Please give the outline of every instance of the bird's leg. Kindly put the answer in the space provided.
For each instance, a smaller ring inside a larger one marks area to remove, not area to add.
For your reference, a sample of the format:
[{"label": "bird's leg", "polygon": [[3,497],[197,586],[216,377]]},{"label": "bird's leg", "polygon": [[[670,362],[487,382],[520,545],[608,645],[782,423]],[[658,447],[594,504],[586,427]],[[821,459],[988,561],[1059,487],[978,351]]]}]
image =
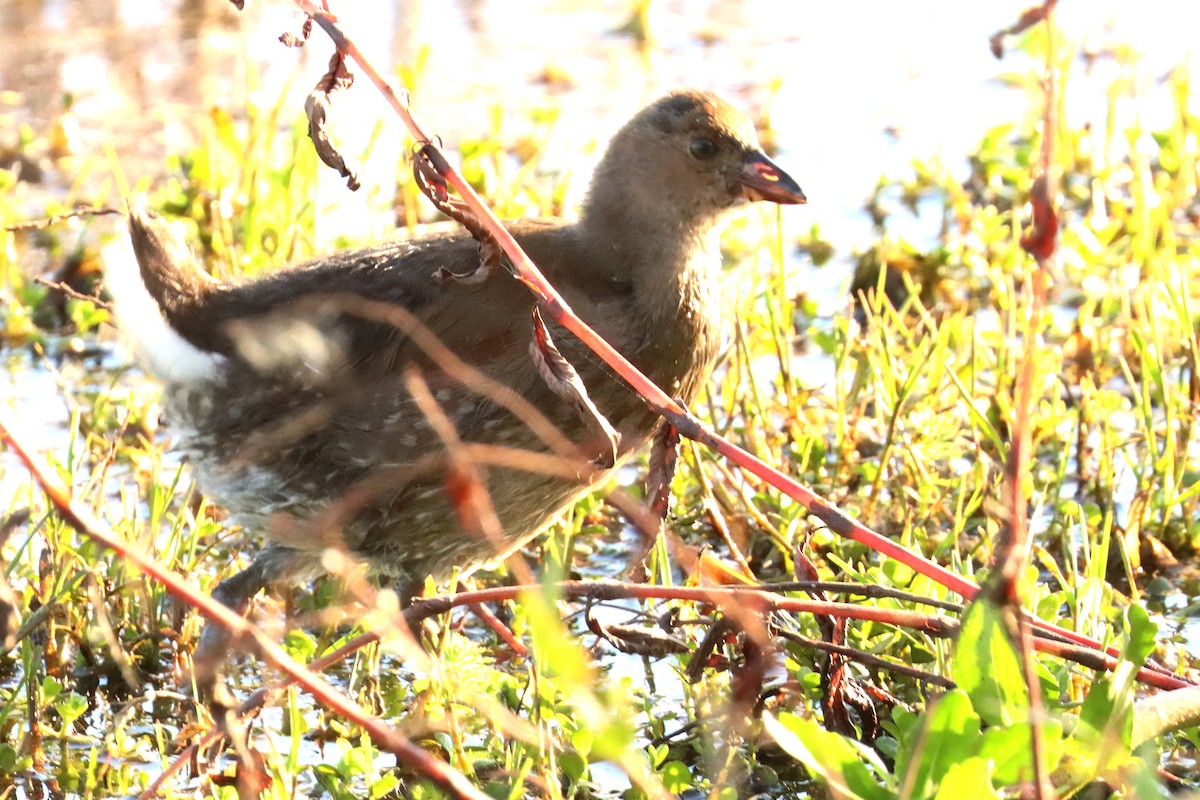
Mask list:
[{"label": "bird's leg", "polygon": [[[244,616],[252,599],[262,590],[294,581],[310,570],[313,562],[311,554],[278,545],[271,545],[258,555],[249,567],[219,583],[212,591],[212,597],[240,616]],[[232,632],[213,620],[207,620],[193,658],[193,675],[197,685],[203,692],[211,689],[231,647],[235,642]]]}]

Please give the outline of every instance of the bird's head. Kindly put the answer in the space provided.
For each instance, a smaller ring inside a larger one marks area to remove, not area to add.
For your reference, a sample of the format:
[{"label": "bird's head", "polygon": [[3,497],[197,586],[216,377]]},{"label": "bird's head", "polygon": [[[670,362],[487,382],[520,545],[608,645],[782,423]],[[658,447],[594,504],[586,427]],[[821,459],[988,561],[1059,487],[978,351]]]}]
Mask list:
[{"label": "bird's head", "polygon": [[795,204],[807,202],[799,185],[764,154],[749,118],[712,93],[697,91],[679,91],[666,96],[640,111],[613,138],[594,176],[585,213],[637,214],[662,223],[706,228],[727,208],[742,200]]}]

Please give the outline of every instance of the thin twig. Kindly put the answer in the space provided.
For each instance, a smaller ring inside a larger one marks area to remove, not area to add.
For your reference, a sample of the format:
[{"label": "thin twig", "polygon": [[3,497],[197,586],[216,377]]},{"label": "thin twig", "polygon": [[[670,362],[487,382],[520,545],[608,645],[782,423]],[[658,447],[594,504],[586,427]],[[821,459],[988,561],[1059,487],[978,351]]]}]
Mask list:
[{"label": "thin twig", "polygon": [[0,231],[14,232],[45,228],[73,218],[88,216],[98,216],[120,214],[124,213],[123,209],[107,206],[80,206],[68,212],[0,227]]}]

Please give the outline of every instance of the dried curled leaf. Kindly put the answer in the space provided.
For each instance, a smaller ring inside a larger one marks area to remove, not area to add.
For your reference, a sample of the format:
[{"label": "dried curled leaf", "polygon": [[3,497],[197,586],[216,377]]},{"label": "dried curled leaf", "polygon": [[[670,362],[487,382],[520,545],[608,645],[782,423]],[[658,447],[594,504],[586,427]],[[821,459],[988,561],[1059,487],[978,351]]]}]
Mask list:
[{"label": "dried curled leaf", "polygon": [[413,173],[417,186],[436,208],[463,226],[477,242],[479,247],[480,265],[474,272],[459,274],[441,267],[434,275],[436,280],[444,282],[450,281],[467,284],[481,283],[503,266],[503,251],[499,244],[474,213],[463,203],[450,199],[448,184],[444,176],[450,167],[434,142],[426,142],[415,151],[413,158]]},{"label": "dried curled leaf", "polygon": [[672,482],[676,471],[679,454],[680,435],[678,430],[665,419],[660,422],[653,435],[647,474],[647,489],[646,498],[652,512],[660,518],[665,518],[670,496]]},{"label": "dried curled leaf", "polygon": [[606,469],[615,465],[620,435],[593,404],[582,381],[574,367],[562,355],[554,344],[536,306],[532,315],[534,335],[530,345],[530,352],[539,373],[550,389],[558,396],[572,405],[584,423],[601,434],[608,444],[607,449],[597,455],[594,460],[597,466]]},{"label": "dried curled leaf", "polygon": [[878,712],[871,693],[865,685],[847,675],[848,660],[839,654],[830,653],[821,677],[825,695],[821,699],[821,705],[827,729],[849,736],[861,736],[862,742],[873,743],[882,732]]},{"label": "dried curled leaf", "polygon": [[[635,526],[640,534],[638,545],[630,552],[626,572],[628,579],[639,583],[646,582],[649,578],[647,561],[659,539],[666,533],[669,545],[676,551],[684,545],[676,538],[672,539],[664,524],[671,493],[671,486],[678,462],[680,435],[677,429],[663,418],[659,423],[653,435],[646,482],[646,502],[649,507],[650,517],[658,523],[654,530],[640,525]],[[698,556],[693,556],[692,562],[698,561]]]},{"label": "dried curled leaf", "polygon": [[1059,222],[1051,194],[1050,182],[1046,174],[1041,174],[1035,180],[1031,191],[1030,202],[1032,209],[1032,220],[1029,232],[1021,238],[1020,243],[1023,248],[1039,261],[1044,261],[1054,253]]},{"label": "dried curled leaf", "polygon": [[[821,705],[827,729],[849,736],[860,736],[863,742],[873,742],[881,733],[880,718],[872,697],[886,704],[890,695],[855,679],[848,674],[847,669],[850,660],[845,654],[830,651],[826,657],[820,671],[822,692]],[[814,618],[821,633],[822,640],[834,646],[845,646],[847,622],[845,618],[816,614]],[[819,581],[821,576],[816,566],[807,555],[802,544],[794,553],[794,574],[798,581]],[[809,591],[815,599],[824,601],[828,598],[823,591]]]},{"label": "dried curled leaf", "polygon": [[258,800],[272,785],[273,781],[268,771],[266,762],[260,751],[252,747],[248,746],[237,752],[231,772],[210,775],[213,785],[221,787],[234,786],[239,800]]},{"label": "dried curled leaf", "polygon": [[288,47],[298,48],[303,46],[310,38],[313,26],[313,21],[311,17],[306,17],[301,27],[299,35],[288,31],[279,36],[279,41]]},{"label": "dried curled leaf", "polygon": [[1036,6],[1025,10],[1014,24],[993,34],[988,41],[992,54],[998,59],[1004,56],[1004,39],[1008,37],[1018,35],[1036,24],[1045,20],[1053,10],[1058,0],[1045,0],[1042,5]]},{"label": "dried curled leaf", "polygon": [[688,652],[690,648],[688,642],[681,638],[670,634],[660,628],[626,625],[605,625],[593,616],[590,605],[585,618],[589,630],[619,651],[623,653],[653,658],[662,658],[674,654]]},{"label": "dried curled leaf", "polygon": [[361,185],[356,174],[348,167],[343,156],[339,153],[329,137],[326,125],[330,109],[337,94],[349,88],[353,83],[353,75],[346,66],[344,55],[336,51],[329,61],[329,68],[306,99],[305,108],[309,121],[309,134],[319,157],[325,164],[338,171],[341,176],[347,179],[347,186],[352,191],[357,190]]}]

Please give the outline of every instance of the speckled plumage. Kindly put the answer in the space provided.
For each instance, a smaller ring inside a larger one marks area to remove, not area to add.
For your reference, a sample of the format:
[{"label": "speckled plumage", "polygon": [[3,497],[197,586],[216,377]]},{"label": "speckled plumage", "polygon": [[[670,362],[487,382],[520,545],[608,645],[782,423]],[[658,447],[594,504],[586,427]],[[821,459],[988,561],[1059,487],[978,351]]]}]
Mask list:
[{"label": "speckled plumage", "polygon": [[[470,567],[496,555],[493,544],[464,532],[446,498],[441,470],[413,471],[414,462],[441,449],[441,440],[415,406],[402,380],[405,365],[416,365],[463,440],[544,451],[547,445],[490,397],[472,392],[447,375],[393,324],[356,313],[356,297],[393,304],[409,311],[460,358],[535,405],[574,443],[593,435],[569,406],[549,390],[530,358],[532,294],[504,271],[478,284],[434,280],[435,270],[469,273],[478,264],[477,244],[461,233],[434,235],[336,254],[247,283],[221,283],[206,277],[188,260],[164,222],[149,212],[134,212],[129,220],[142,283],[173,331],[185,342],[192,369],[171,371],[176,355],[156,354],[154,341],[140,343],[152,370],[164,376],[165,396],[183,448],[198,471],[200,486],[250,527],[266,531],[280,543],[252,572],[227,585],[223,600],[244,606],[241,595],[311,562],[327,542],[303,524],[369,483],[375,489],[341,527],[347,549],[400,582],[444,575],[454,566]],[[748,119],[711,94],[682,91],[642,110],[616,135],[599,166],[578,223],[527,221],[510,226],[518,241],[581,317],[664,389],[689,401],[710,375],[719,339],[718,252],[713,231],[724,209],[741,199],[804,202],[800,188],[762,155]],[[515,547],[536,533],[588,485],[518,470],[489,468],[486,482],[509,544]],[[658,421],[642,401],[567,332],[550,326],[558,346],[579,372],[598,408],[621,434],[619,458],[643,446]]]}]

